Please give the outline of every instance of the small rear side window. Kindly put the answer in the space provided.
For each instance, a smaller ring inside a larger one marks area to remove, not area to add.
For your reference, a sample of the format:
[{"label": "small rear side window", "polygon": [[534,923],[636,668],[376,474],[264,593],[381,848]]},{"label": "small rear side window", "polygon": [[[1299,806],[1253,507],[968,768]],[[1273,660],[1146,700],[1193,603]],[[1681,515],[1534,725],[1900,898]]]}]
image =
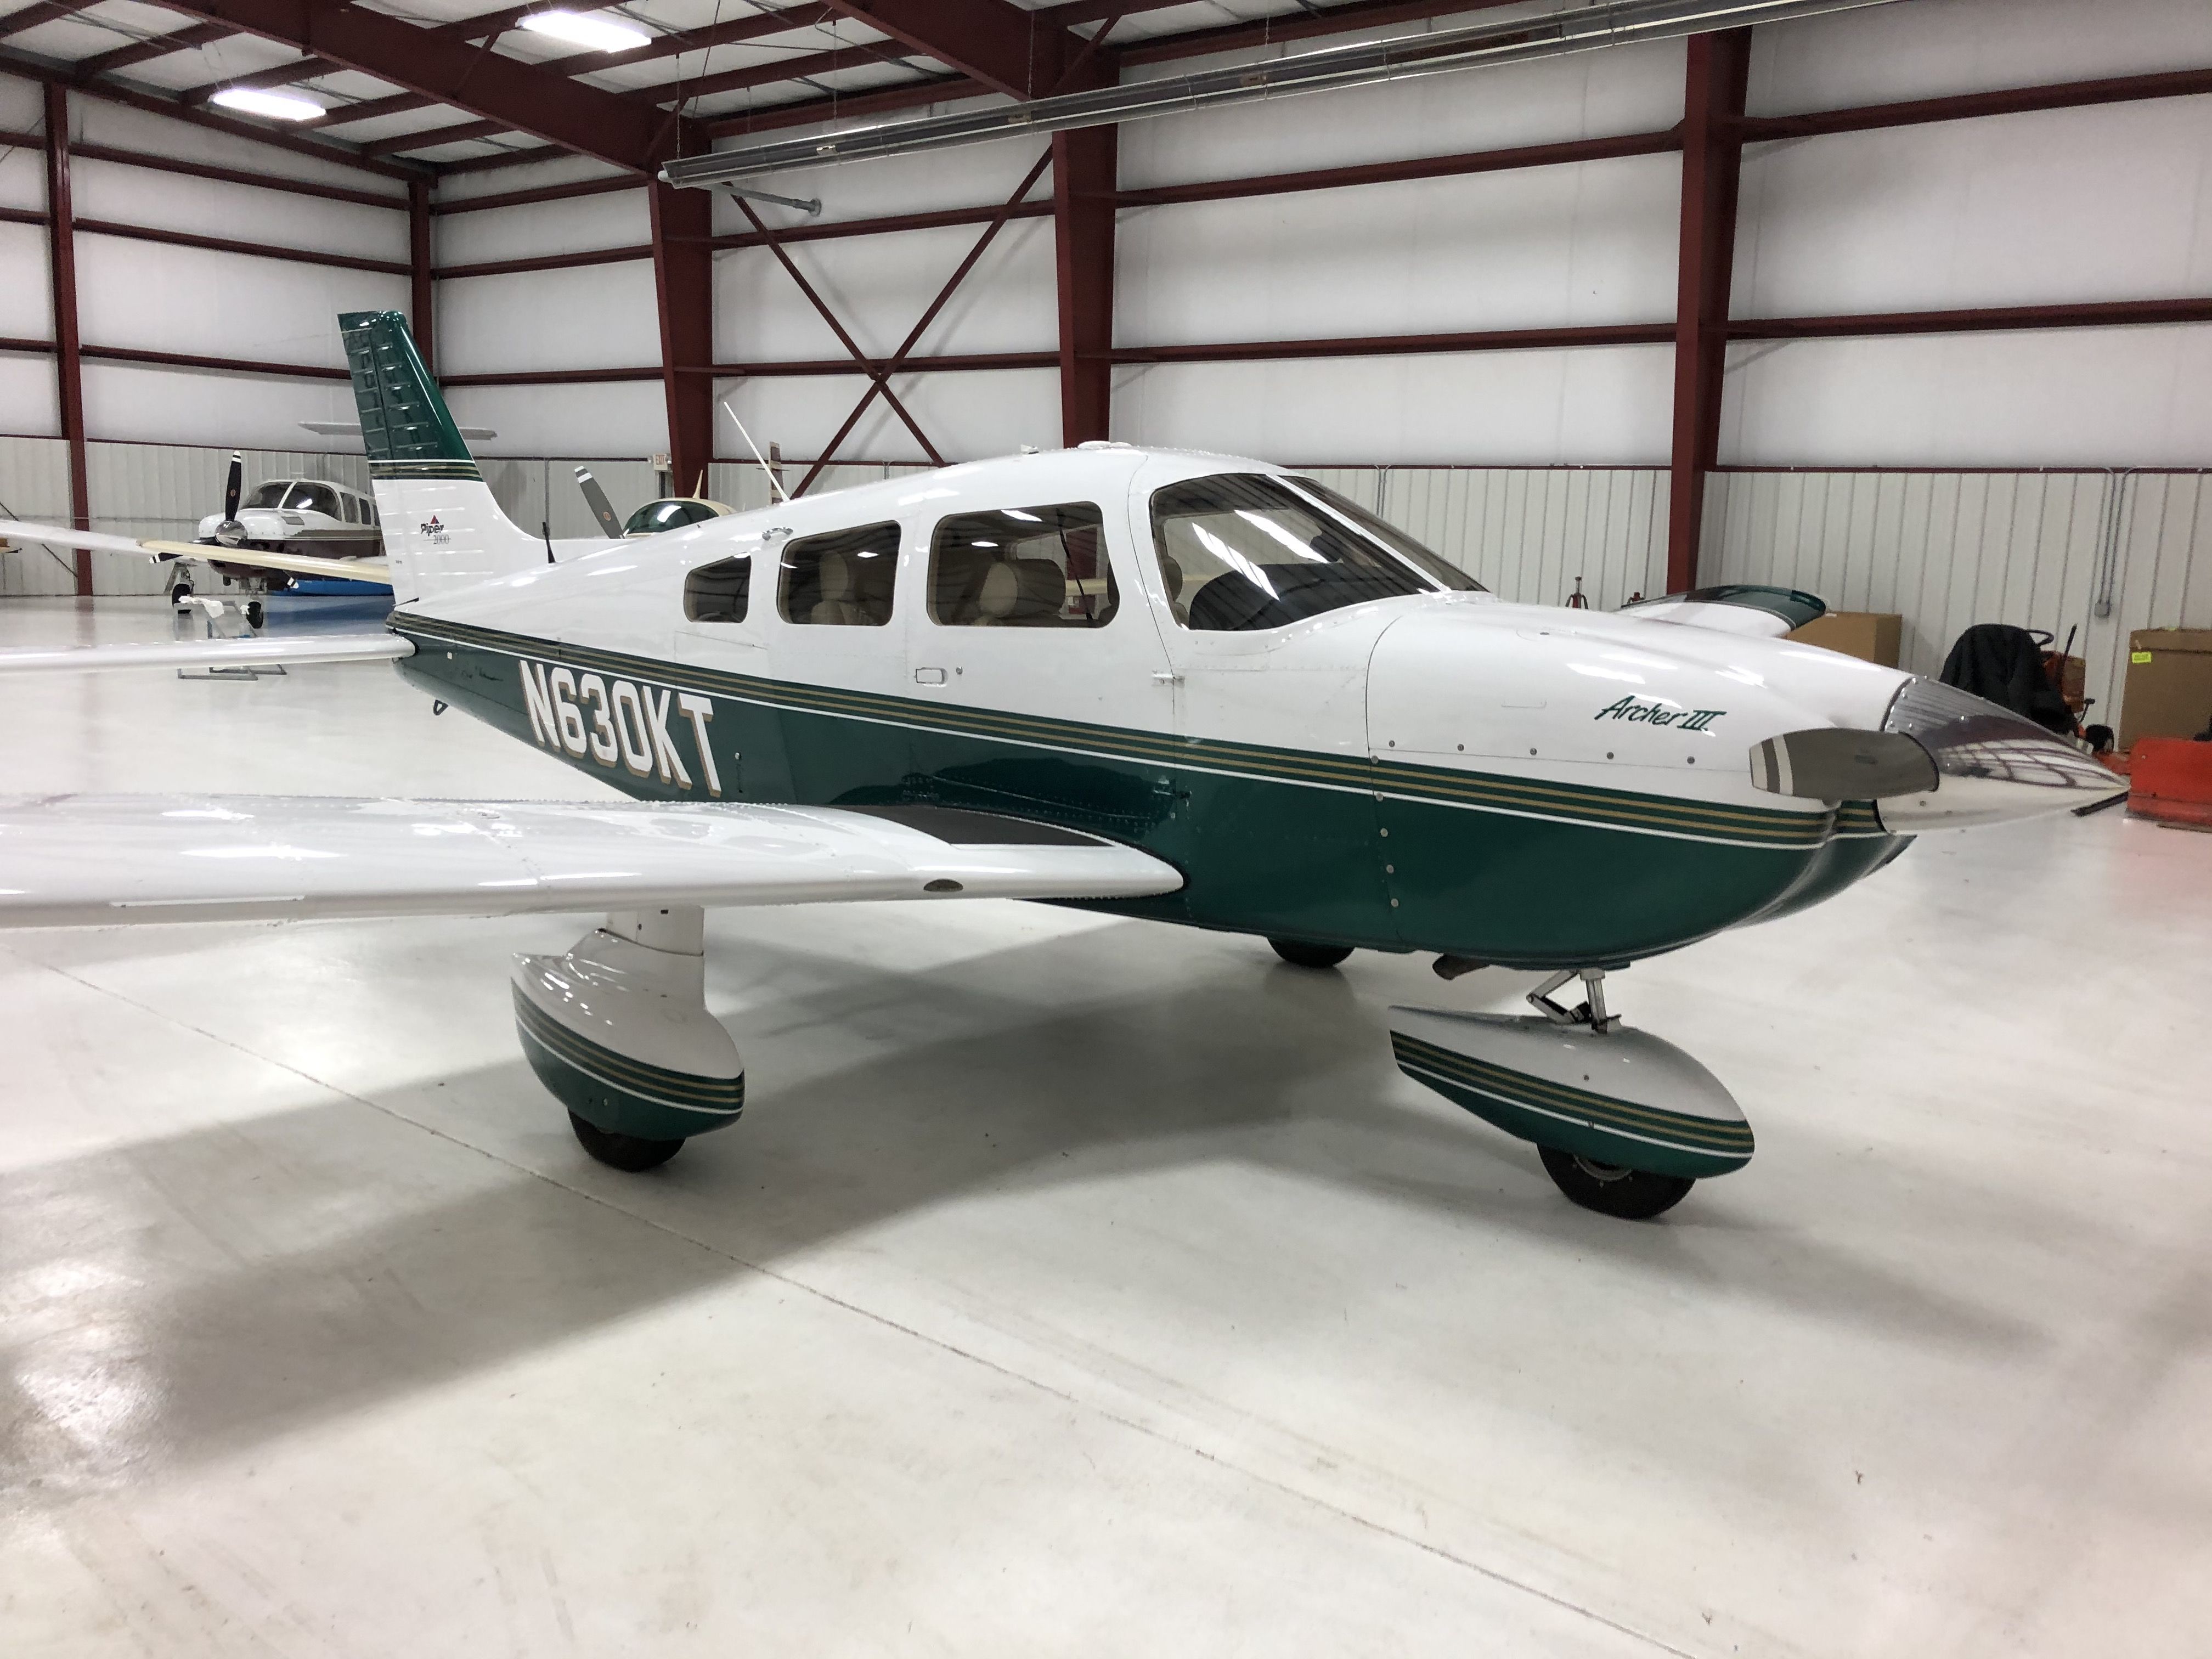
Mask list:
[{"label": "small rear side window", "polygon": [[687,618],[694,622],[741,623],[746,619],[752,562],[750,556],[725,559],[693,568],[685,579],[684,609]]},{"label": "small rear side window", "polygon": [[900,537],[899,526],[893,521],[805,538],[787,544],[782,553],[778,606],[784,619],[793,623],[839,626],[883,626],[890,621]]}]

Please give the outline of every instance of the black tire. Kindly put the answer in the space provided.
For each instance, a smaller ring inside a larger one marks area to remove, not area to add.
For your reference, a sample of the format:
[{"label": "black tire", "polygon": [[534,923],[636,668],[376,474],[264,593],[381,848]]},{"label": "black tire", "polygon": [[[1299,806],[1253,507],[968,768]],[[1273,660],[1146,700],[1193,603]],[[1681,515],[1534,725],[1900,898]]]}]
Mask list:
[{"label": "black tire", "polygon": [[1565,1194],[1578,1206],[1618,1218],[1641,1220],[1654,1218],[1679,1203],[1694,1186],[1695,1179],[1654,1173],[1602,1163],[1551,1146],[1538,1147],[1545,1170]]},{"label": "black tire", "polygon": [[1348,958],[1353,947],[1318,944],[1287,939],[1270,938],[1268,941],[1271,947],[1283,961],[1297,967],[1318,969],[1333,969]]},{"label": "black tire", "polygon": [[626,1172],[641,1172],[659,1166],[677,1154],[685,1142],[682,1139],[652,1139],[603,1130],[572,1111],[568,1116],[577,1140],[595,1160]]}]

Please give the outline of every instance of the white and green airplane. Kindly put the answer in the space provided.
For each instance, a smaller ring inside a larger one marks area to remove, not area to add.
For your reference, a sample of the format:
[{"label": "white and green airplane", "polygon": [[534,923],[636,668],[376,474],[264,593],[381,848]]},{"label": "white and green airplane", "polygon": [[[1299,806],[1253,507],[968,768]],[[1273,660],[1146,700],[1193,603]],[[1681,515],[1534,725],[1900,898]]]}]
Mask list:
[{"label": "white and green airplane", "polygon": [[[1706,589],[1609,614],[1504,603],[1389,523],[1306,476],[1254,461],[1109,443],[975,462],[728,516],[558,559],[498,509],[397,313],[341,318],[396,596],[385,632],[357,639],[249,640],[15,654],[0,670],[206,661],[392,660],[418,687],[635,798],[624,804],[83,796],[0,803],[0,925],[16,927],[559,911],[607,913],[565,955],[519,957],[511,976],[522,1048],[593,1157],[635,1170],[738,1117],[745,1085],[738,1050],[702,1000],[704,908],[857,899],[1024,897],[1266,938],[1289,963],[1323,969],[1358,949],[1433,953],[1443,978],[1489,963],[1543,973],[1530,1016],[1393,1008],[1389,1018],[1399,1066],[1468,1110],[1532,1143],[1567,1196],[1613,1215],[1649,1217],[1751,1157],[1752,1133],[1728,1090],[1687,1054],[1608,1012],[1606,971],[1826,899],[1899,855],[1912,835],[2105,803],[2123,786],[2076,748],[2002,709],[1939,684],[1778,637],[1822,609],[1811,596],[1771,589]],[[0,525],[0,534],[160,551],[52,528]]]}]

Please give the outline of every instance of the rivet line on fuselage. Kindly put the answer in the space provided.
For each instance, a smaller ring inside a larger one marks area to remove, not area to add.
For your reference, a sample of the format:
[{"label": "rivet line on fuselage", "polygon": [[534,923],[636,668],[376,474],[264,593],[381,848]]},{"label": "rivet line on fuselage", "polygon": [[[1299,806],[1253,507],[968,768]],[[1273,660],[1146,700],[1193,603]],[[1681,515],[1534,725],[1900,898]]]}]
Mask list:
[{"label": "rivet line on fuselage", "polygon": [[469,647],[515,658],[561,662],[763,707],[830,714],[864,721],[1224,775],[1253,777],[1345,792],[1709,842],[1778,850],[1817,848],[1831,834],[1835,815],[1703,804],[1550,781],[1524,780],[1212,739],[1099,726],[998,710],[981,710],[795,681],[772,680],[428,617],[395,616],[390,625],[405,636]]}]

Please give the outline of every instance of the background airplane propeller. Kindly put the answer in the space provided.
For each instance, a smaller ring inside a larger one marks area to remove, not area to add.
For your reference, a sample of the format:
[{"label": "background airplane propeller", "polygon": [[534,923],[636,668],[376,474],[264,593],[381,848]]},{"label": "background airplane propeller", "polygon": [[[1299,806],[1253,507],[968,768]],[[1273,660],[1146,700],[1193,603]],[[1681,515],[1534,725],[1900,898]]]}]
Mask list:
[{"label": "background airplane propeller", "polygon": [[610,538],[620,538],[623,533],[622,521],[617,515],[605,491],[587,468],[580,466],[574,469],[575,479],[603,532]]},{"label": "background airplane propeller", "polygon": [[234,452],[229,463],[224,495],[223,520],[215,531],[215,540],[225,546],[237,548],[246,538],[244,528],[237,518],[242,491],[244,459],[242,452]]}]

